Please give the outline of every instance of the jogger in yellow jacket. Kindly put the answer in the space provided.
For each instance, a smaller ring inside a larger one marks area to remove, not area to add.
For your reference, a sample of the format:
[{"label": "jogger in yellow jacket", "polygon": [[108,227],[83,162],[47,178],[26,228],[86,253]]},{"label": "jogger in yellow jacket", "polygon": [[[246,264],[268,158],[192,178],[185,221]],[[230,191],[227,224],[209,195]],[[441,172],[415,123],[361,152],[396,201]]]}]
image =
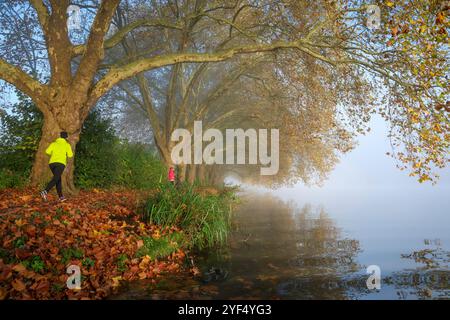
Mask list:
[{"label": "jogger in yellow jacket", "polygon": [[68,136],[67,132],[60,132],[60,138],[58,138],[53,142],[52,142],[46,150],[46,154],[50,156],[49,165],[50,169],[53,174],[52,180],[48,183],[46,188],[42,192],[41,190],[41,195],[44,200],[47,200],[47,194],[55,185],[60,201],[64,201],[66,200],[62,193],[62,188],[61,177],[64,170],[67,164],[67,158],[72,158],[73,154],[71,146],[67,141]]}]

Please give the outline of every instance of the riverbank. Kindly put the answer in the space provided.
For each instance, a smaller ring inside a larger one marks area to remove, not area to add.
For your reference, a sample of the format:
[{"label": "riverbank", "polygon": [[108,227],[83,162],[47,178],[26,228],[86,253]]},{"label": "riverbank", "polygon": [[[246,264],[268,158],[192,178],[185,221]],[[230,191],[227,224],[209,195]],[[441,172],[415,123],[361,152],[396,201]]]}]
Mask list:
[{"label": "riverbank", "polygon": [[[182,241],[183,230],[174,226],[160,227],[154,224],[143,223],[137,211],[140,203],[148,196],[150,192],[124,191],[103,191],[99,190],[83,191],[64,202],[58,202],[55,196],[50,195],[48,202],[43,202],[35,189],[2,189],[0,195],[0,299],[102,299],[114,292],[119,287],[121,282],[141,279],[155,279],[163,274],[176,273],[183,269],[189,269],[188,265],[184,266],[186,255]],[[79,266],[81,273],[81,290],[68,290],[66,282],[69,276],[66,269],[72,265]]]}]

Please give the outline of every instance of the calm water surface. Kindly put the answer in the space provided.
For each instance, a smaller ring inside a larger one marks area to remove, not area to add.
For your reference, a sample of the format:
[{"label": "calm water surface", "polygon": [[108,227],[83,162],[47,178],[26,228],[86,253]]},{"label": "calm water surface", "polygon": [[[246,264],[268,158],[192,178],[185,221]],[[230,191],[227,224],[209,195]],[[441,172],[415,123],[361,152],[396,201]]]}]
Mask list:
[{"label": "calm water surface", "polygon": [[[424,195],[425,202],[405,192],[400,195],[392,190],[384,189],[373,193],[367,192],[349,194],[341,190],[346,196],[329,197],[325,200],[286,194],[279,197],[266,193],[244,192],[242,203],[233,215],[233,230],[227,246],[220,250],[211,250],[199,254],[195,263],[203,273],[195,279],[187,275],[164,277],[155,284],[147,281],[139,281],[127,284],[115,298],[135,299],[449,299],[450,223],[449,198],[441,195]],[[367,275],[366,268],[370,265],[378,265],[381,271],[381,290],[369,290],[366,285]]]}]

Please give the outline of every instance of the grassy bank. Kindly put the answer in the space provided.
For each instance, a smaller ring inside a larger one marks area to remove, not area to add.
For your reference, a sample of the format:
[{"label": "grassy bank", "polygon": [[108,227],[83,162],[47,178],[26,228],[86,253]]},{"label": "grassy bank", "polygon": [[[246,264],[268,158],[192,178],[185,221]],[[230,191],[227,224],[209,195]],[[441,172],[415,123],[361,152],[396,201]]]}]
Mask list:
[{"label": "grassy bank", "polygon": [[171,184],[159,185],[157,192],[148,198],[143,207],[143,211],[142,218],[145,222],[163,227],[176,226],[184,231],[184,241],[188,249],[194,248],[199,249],[225,244],[230,225],[231,206],[235,199],[234,192],[230,189],[219,190],[211,188],[202,188],[186,184],[176,187]]}]

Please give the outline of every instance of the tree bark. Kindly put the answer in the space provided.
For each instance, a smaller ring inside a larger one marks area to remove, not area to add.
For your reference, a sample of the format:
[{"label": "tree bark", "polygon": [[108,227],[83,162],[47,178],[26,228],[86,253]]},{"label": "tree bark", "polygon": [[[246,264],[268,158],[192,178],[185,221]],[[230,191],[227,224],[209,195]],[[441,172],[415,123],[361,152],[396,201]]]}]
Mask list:
[{"label": "tree bark", "polygon": [[195,182],[197,169],[197,165],[193,164],[192,164],[188,166],[189,170],[188,171],[188,176],[187,181],[191,184],[193,184]]},{"label": "tree bark", "polygon": [[196,173],[196,178],[199,183],[203,185],[204,185],[206,181],[205,172],[206,171],[204,163],[200,165],[199,164]]},{"label": "tree bark", "polygon": [[216,166],[212,165],[205,168],[205,179],[209,185],[215,186],[219,186],[223,184],[223,176]]},{"label": "tree bark", "polygon": [[182,164],[181,164],[177,166],[178,168],[178,174],[177,181],[180,183],[184,182],[186,178],[186,165]]}]

